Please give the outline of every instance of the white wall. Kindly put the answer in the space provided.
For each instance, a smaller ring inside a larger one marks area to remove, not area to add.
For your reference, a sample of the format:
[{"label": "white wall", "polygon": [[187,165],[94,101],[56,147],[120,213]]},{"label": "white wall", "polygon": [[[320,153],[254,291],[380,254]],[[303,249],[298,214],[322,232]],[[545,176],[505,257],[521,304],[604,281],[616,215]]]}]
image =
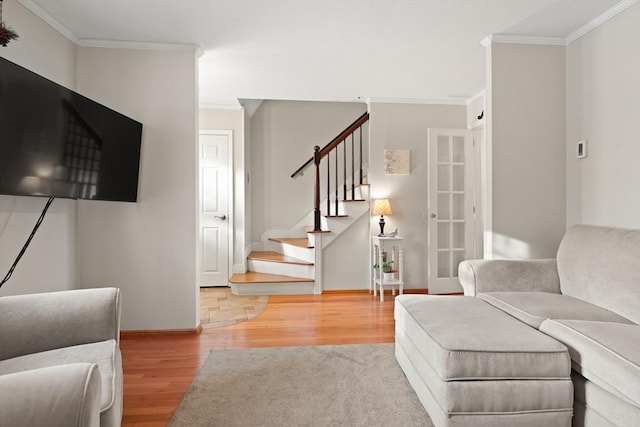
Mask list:
[{"label": "white wall", "polygon": [[77,73],[76,68],[77,46],[36,16],[15,0],[4,0],[3,5],[3,19],[7,25],[18,33],[19,39],[11,41],[7,47],[0,47],[0,56],[20,65],[70,89],[75,90]]},{"label": "white wall", "polygon": [[[566,50],[567,110],[566,150],[567,162],[567,226],[580,223],[620,227],[640,228],[640,131],[638,127],[640,116],[640,57],[638,43],[640,39],[640,4],[636,4],[570,44]],[[576,142],[587,139],[588,158],[576,159]]]},{"label": "white wall", "polygon": [[[58,199],[53,202],[44,221],[10,280],[2,288],[0,295],[10,295],[72,289],[75,287],[75,240],[76,202],[71,200]],[[9,43],[8,47],[0,47],[0,56],[71,89],[76,88],[76,46],[27,10],[15,0],[4,0],[3,5],[3,20],[19,34],[20,38]],[[28,237],[46,202],[44,198],[10,196],[0,195],[0,280],[4,277]]]},{"label": "white wall", "polygon": [[366,105],[357,103],[301,102],[285,101],[264,101],[251,118],[251,164],[253,188],[252,195],[252,242],[259,242],[261,234],[270,229],[289,229],[313,209],[314,172],[311,167],[304,176],[293,179],[289,176],[307,160],[313,156],[313,147],[317,145],[323,147],[366,111]]},{"label": "white wall", "polygon": [[363,215],[331,244],[323,250],[322,268],[323,272],[323,290],[342,290],[369,289],[370,256],[368,246],[370,238],[369,216]]},{"label": "white wall", "polygon": [[566,216],[565,137],[565,50],[563,46],[548,46],[505,44],[493,44],[489,47],[488,64],[489,68],[487,94],[487,154],[490,158],[488,204],[490,229],[488,237],[493,251],[484,255],[490,258],[536,258],[555,257],[559,243],[565,231]]},{"label": "white wall", "polygon": [[246,167],[246,154],[245,131],[245,113],[243,109],[199,109],[199,122],[200,130],[231,130],[233,134],[233,146],[234,168],[233,178],[234,182],[233,208],[234,216],[234,228],[231,232],[234,240],[234,248],[233,259],[234,271],[242,270],[246,262],[245,248],[247,244],[247,223],[250,223],[250,217],[246,208],[247,197],[250,193],[250,186],[247,182],[245,175]]},{"label": "white wall", "polygon": [[177,329],[194,328],[199,324],[198,295],[196,291],[196,227],[196,156],[198,120],[197,63],[195,52],[148,51],[98,48],[78,48],[78,88],[79,92],[143,123],[143,134],[138,203],[83,201],[79,203],[78,224],[78,287],[119,286],[123,295],[122,326],[124,330]]},{"label": "white wall", "polygon": [[[399,233],[404,239],[404,281],[407,288],[426,288],[427,268],[427,204],[428,200],[427,183],[427,129],[436,127],[466,129],[466,105],[428,105],[371,103],[370,108],[370,135],[371,139],[369,181],[371,185],[371,198],[389,198],[393,214],[387,217],[385,231],[389,232],[397,228]],[[384,149],[409,149],[411,157],[411,175],[384,175]],[[378,217],[370,217],[370,234],[379,234]],[[368,243],[363,241],[363,247],[368,248]]]},{"label": "white wall", "polygon": [[[253,215],[252,206],[253,181],[250,174],[252,170],[251,155],[251,149],[252,145],[251,140],[251,116],[245,108],[243,108],[243,127],[244,143],[243,147],[244,153],[244,158],[243,179],[245,184],[244,199],[244,210],[245,216],[244,221],[244,237],[243,246],[246,250],[252,242],[252,219]],[[242,258],[243,267],[246,267],[246,257],[247,253],[243,250]]]}]

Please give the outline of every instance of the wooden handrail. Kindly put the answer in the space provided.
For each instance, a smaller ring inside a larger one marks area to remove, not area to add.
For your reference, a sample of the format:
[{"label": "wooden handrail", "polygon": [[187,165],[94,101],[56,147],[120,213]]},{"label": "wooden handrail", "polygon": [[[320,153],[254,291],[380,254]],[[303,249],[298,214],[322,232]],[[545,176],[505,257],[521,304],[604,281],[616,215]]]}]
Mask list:
[{"label": "wooden handrail", "polygon": [[[331,141],[319,150],[320,159],[324,158],[326,155],[338,145],[347,137],[352,134],[360,127],[369,120],[369,114],[370,113],[366,112],[357,119],[343,131]],[[291,175],[291,178],[293,178],[300,174],[301,172],[314,162],[315,155],[308,160]]]},{"label": "wooden handrail", "polygon": [[[331,178],[329,156],[330,152],[337,148],[343,142],[343,175],[344,179],[343,188],[343,200],[347,200],[347,167],[346,163],[347,155],[347,138],[351,135],[351,165],[352,183],[351,200],[355,200],[355,159],[354,134],[359,128],[360,138],[360,183],[362,183],[362,127],[369,119],[369,114],[367,111],[357,119],[336,137],[321,149],[317,144],[314,148],[314,155],[290,176],[293,178],[302,173],[303,170],[313,162],[315,167],[314,205],[313,214],[314,221],[313,232],[321,232],[320,185],[320,166],[323,158],[327,156],[327,215],[330,215],[331,207]],[[338,210],[338,153],[336,149],[335,160],[336,187],[335,190],[336,197],[335,201],[336,205],[335,211],[337,216]]]}]

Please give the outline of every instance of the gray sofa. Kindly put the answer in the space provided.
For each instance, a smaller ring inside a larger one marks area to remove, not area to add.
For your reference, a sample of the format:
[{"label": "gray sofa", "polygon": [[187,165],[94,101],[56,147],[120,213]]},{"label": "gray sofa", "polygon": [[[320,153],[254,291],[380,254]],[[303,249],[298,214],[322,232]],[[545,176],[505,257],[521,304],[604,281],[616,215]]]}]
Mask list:
[{"label": "gray sofa", "polygon": [[572,227],[562,240],[556,259],[527,261],[477,260],[462,262],[459,267],[459,276],[465,295],[477,297],[524,323],[563,343],[568,349],[571,358],[574,401],[573,425],[600,426],[612,425],[621,426],[640,425],[640,230],[621,229],[580,225]]},{"label": "gray sofa", "polygon": [[120,426],[122,418],[123,382],[122,363],[119,345],[121,300],[119,290],[114,288],[102,288],[5,297],[0,298],[0,426]]},{"label": "gray sofa", "polygon": [[640,426],[640,256],[640,231],[590,226],[575,226],[568,231],[562,241],[556,259],[540,260],[464,260],[459,266],[459,278],[466,296],[401,295],[395,299],[396,341],[396,358],[436,426],[505,426]]}]

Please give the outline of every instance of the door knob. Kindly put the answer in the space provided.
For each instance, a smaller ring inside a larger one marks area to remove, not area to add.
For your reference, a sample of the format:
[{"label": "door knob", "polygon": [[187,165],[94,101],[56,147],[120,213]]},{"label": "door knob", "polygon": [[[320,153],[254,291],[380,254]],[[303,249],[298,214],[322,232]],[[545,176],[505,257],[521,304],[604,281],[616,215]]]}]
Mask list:
[{"label": "door knob", "polygon": [[436,218],[436,214],[434,213],[433,213],[429,216],[432,218]]},{"label": "door knob", "polygon": [[227,217],[224,213],[223,215],[214,215],[214,217],[218,219],[223,220],[223,221],[227,219]]}]

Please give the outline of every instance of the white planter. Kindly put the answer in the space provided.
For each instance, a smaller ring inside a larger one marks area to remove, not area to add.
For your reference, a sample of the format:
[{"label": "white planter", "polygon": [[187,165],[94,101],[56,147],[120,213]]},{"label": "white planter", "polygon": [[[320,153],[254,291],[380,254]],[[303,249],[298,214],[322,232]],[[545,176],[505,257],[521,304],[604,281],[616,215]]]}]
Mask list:
[{"label": "white planter", "polygon": [[393,272],[389,272],[391,273],[383,273],[383,281],[386,282],[390,282],[396,280],[396,274],[398,273]]}]

